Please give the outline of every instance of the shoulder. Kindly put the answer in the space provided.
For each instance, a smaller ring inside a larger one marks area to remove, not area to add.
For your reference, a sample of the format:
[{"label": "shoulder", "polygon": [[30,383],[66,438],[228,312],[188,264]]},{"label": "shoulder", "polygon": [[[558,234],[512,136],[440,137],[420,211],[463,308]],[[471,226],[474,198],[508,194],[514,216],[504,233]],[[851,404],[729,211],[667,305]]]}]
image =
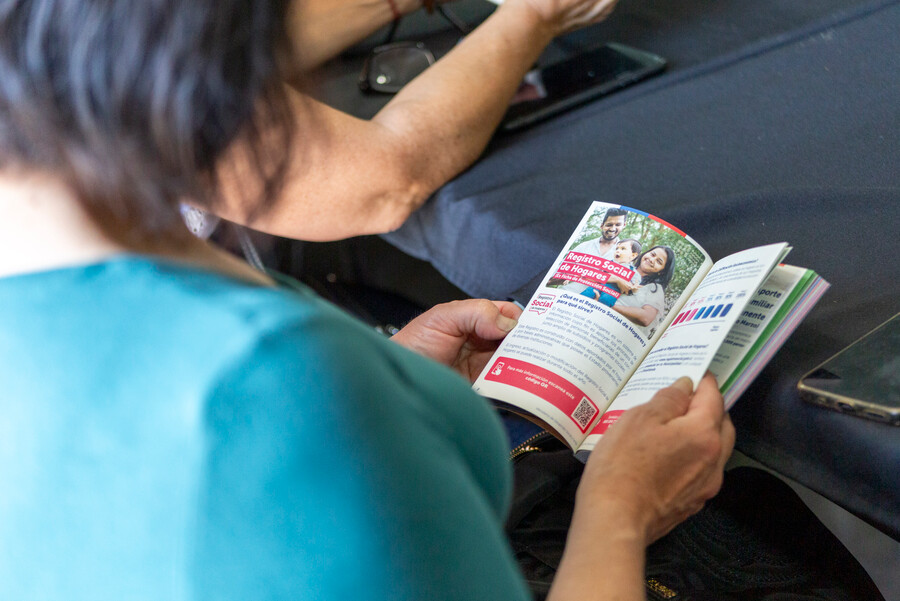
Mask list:
[{"label": "shoulder", "polygon": [[[71,375],[63,383],[18,365],[12,395],[43,414],[35,439],[45,443],[51,425],[88,452],[67,453],[52,460],[68,481],[84,482],[98,504],[66,521],[60,540],[117,519],[145,520],[148,525],[128,550],[105,548],[102,536],[79,540],[82,558],[114,566],[114,582],[147,582],[166,590],[164,582],[185,581],[195,592],[191,599],[299,598],[436,599],[506,598],[521,585],[499,526],[511,486],[502,429],[485,402],[456,373],[403,349],[301,288],[295,291],[264,288],[177,264],[135,257],[6,284],[7,296],[42,319],[24,320],[12,310],[7,321],[23,322],[13,333],[23,340],[48,339],[27,357],[33,365],[64,365]],[[54,494],[29,507],[28,515],[40,520],[61,509]],[[158,562],[159,541],[181,541],[177,558]],[[95,456],[98,423],[110,434]],[[475,549],[459,563],[458,548]],[[410,573],[409,566],[421,567],[421,575]],[[114,502],[115,512],[101,511]]]},{"label": "shoulder", "polygon": [[[231,311],[242,315],[243,326],[254,333],[216,377],[206,410],[205,427],[209,436],[201,530],[208,543],[199,549],[198,578],[211,590],[237,587],[234,578],[277,571],[286,588],[324,598],[359,596],[376,599],[508,598],[522,588],[500,528],[511,485],[502,431],[487,404],[456,374],[393,343],[325,303],[303,293],[257,290],[247,299],[230,299]],[[257,550],[236,568],[233,554],[249,546]],[[419,566],[420,576],[410,577],[410,565]],[[452,575],[453,585],[439,576]]]},{"label": "shoulder", "polygon": [[642,286],[638,292],[640,303],[643,305],[651,306],[657,310],[662,311],[665,301],[665,290],[663,286],[658,283],[651,283]]},{"label": "shoulder", "polygon": [[[208,486],[203,530],[214,542],[200,550],[201,579],[212,589],[231,588],[237,575],[277,571],[285,589],[321,598],[422,599],[507,598],[521,586],[500,527],[511,485],[502,438],[484,401],[474,395],[462,379],[328,312],[322,309],[257,338],[221,378],[210,401],[206,426],[217,444],[210,448],[206,469]],[[252,558],[245,557],[238,571],[222,573],[236,549],[257,548]]]},{"label": "shoulder", "polygon": [[653,283],[644,287],[648,289],[648,293],[654,297],[660,298],[664,298],[665,294],[665,288],[662,284],[658,283]]}]

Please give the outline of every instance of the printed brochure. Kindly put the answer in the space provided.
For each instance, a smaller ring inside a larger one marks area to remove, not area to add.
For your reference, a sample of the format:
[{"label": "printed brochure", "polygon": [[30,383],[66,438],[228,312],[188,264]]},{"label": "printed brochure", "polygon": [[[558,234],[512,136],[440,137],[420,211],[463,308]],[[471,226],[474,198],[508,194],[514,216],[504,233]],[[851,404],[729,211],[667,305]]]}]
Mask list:
[{"label": "printed brochure", "polygon": [[780,264],[791,248],[784,242],[741,251],[714,262],[696,242],[679,229],[652,215],[628,207],[594,202],[525,308],[518,324],[502,343],[473,386],[476,391],[501,406],[539,423],[571,447],[582,459],[624,411],[649,400],[655,392],[685,375],[696,385],[708,369],[717,377],[727,408],[731,406],[828,288],[828,284],[811,270]]}]

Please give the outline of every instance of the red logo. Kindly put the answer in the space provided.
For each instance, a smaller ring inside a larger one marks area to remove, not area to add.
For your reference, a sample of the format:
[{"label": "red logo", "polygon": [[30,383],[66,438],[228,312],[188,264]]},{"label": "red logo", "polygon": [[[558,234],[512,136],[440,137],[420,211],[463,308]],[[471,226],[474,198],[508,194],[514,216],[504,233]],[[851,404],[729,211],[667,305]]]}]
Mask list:
[{"label": "red logo", "polygon": [[555,299],[555,295],[543,293],[533,299],[530,304],[528,310],[541,314],[547,311],[552,306]]}]

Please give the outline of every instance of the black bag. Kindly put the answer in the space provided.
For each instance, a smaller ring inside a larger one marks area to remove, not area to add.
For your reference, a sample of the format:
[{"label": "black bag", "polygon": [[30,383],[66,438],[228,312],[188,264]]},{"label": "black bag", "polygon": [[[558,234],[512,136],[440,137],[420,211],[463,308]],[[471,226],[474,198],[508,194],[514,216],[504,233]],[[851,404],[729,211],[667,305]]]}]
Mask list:
[{"label": "black bag", "polygon": [[516,447],[510,456],[514,464],[514,495],[506,525],[507,534],[515,555],[536,600],[545,599],[561,558],[574,508],[575,494],[584,466],[566,446],[547,432]]},{"label": "black bag", "polygon": [[[647,549],[647,599],[673,601],[884,601],[882,596],[860,564],[785,482],[762,469],[742,467],[727,471],[721,492],[700,511]],[[506,527],[510,543],[536,600],[545,599],[560,561],[573,512],[575,493],[584,467],[562,443],[545,433],[514,449],[515,484],[513,501]]]}]

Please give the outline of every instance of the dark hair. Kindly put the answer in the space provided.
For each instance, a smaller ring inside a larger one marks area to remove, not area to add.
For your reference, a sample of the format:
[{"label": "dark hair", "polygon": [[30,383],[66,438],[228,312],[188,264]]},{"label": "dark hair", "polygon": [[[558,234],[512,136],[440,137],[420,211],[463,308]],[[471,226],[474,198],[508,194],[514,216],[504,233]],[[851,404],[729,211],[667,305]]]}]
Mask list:
[{"label": "dark hair", "polygon": [[0,169],[15,168],[48,172],[65,179],[89,214],[110,235],[122,240],[146,240],[185,231],[178,212],[178,202],[187,199],[212,205],[218,192],[220,160],[231,143],[240,136],[240,166],[261,179],[253,191],[269,197],[281,185],[293,132],[278,65],[287,42],[284,26],[287,0],[10,0],[0,3]]},{"label": "dark hair", "polygon": [[624,216],[626,223],[627,221],[628,210],[621,208],[610,208],[605,213],[601,224],[605,223],[607,219],[611,217]]},{"label": "dark hair", "polygon": [[642,247],[641,243],[637,240],[632,238],[625,239],[620,239],[618,244],[625,243],[630,243],[632,252],[637,254],[641,254]]},{"label": "dark hair", "polygon": [[659,284],[665,289],[673,277],[675,265],[675,253],[673,249],[667,246],[657,245],[642,253],[635,260],[634,265],[639,266],[644,255],[658,248],[663,249],[667,256],[666,265],[658,272],[641,278],[641,285]]}]

